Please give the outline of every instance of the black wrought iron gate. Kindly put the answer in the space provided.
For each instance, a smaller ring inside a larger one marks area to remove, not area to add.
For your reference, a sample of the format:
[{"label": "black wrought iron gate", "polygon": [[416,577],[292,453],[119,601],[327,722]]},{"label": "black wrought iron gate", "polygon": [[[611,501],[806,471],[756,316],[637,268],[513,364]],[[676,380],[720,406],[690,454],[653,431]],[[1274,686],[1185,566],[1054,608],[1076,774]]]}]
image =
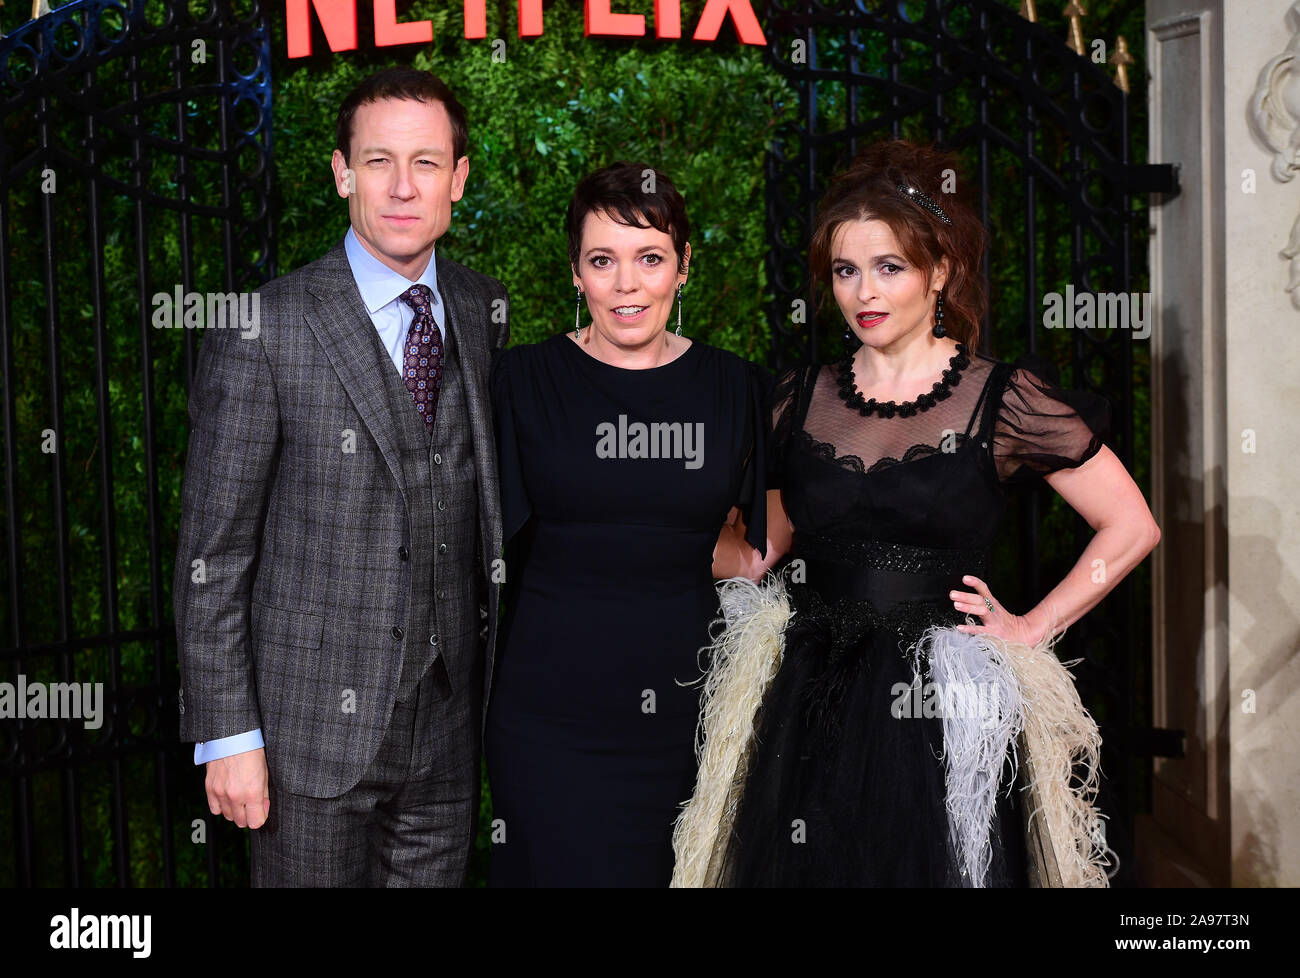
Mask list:
[{"label": "black wrought iron gate", "polygon": [[[1170,169],[1129,164],[1129,98],[1097,63],[1076,53],[1053,31],[1023,18],[1008,0],[773,0],[765,5],[770,60],[799,93],[799,122],[778,134],[767,160],[770,314],[775,365],[837,356],[842,326],[813,319],[814,299],[806,258],[817,203],[833,173],[871,140],[903,137],[956,151],[977,183],[981,215],[994,243],[985,265],[992,283],[992,310],[983,330],[983,349],[1006,359],[1032,352],[1068,367],[1065,382],[1106,395],[1115,417],[1109,446],[1134,469],[1135,341],[1129,330],[1045,330],[1041,323],[1045,291],[1132,292],[1133,286],[1134,192],[1172,188]],[[1110,818],[1107,842],[1121,858],[1116,883],[1131,882],[1133,815],[1147,804],[1154,735],[1149,729],[1148,592],[1131,576],[1064,638],[1064,656],[1085,660],[1076,671],[1085,703],[1098,719],[1104,738],[1102,808]],[[1053,512],[1050,489],[1023,499],[1008,519],[1008,544],[996,561],[1004,588],[1021,584],[1015,607],[1028,608],[1066,574],[1090,533],[1074,514]]]},{"label": "black wrought iron gate", "polygon": [[132,0],[76,0],[0,38],[0,380],[3,384],[4,533],[1,678],[5,682],[101,682],[105,691],[101,726],[68,719],[0,723],[0,777],[12,790],[12,817],[0,818],[0,844],[14,859],[0,858],[0,885],[174,885],[178,878],[215,882],[215,847],[188,844],[208,827],[188,817],[207,817],[194,768],[177,742],[176,673],[169,576],[185,437],[185,385],[197,348],[196,330],[159,327],[157,295],[238,291],[274,276],[274,235],[270,215],[270,50],[264,11],[253,0],[197,0],[191,3]]}]

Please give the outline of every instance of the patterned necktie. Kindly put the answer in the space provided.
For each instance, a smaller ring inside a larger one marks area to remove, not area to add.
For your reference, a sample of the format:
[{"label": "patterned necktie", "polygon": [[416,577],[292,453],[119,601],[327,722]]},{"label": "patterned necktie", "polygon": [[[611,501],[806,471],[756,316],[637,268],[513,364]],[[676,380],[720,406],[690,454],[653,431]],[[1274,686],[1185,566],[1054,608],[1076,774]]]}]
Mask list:
[{"label": "patterned necktie", "polygon": [[414,314],[404,349],[404,381],[426,425],[426,430],[431,432],[434,424],[436,406],[443,365],[443,346],[442,335],[432,315],[432,291],[426,286],[418,283],[399,296],[413,308]]}]

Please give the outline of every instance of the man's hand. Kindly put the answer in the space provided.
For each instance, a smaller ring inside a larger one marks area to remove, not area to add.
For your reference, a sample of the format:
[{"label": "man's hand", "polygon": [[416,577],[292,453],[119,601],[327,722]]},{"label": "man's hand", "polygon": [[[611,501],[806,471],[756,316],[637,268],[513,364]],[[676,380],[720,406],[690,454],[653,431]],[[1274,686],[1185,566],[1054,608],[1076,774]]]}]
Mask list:
[{"label": "man's hand", "polygon": [[264,747],[207,762],[205,786],[209,807],[214,815],[223,815],[242,828],[258,829],[265,823],[270,808],[268,771]]}]

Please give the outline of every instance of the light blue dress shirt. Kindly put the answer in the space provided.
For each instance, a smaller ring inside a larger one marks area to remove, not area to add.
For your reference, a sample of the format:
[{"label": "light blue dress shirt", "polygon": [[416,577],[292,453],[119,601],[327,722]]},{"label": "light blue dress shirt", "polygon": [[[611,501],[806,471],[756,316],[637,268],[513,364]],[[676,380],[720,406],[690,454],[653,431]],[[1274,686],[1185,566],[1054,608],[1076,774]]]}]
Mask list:
[{"label": "light blue dress shirt", "polygon": [[[391,269],[368,252],[350,228],[345,237],[344,246],[353,276],[367,311],[384,347],[388,352],[400,377],[402,370],[405,343],[415,311],[399,297],[415,283],[429,286],[433,296],[432,312],[446,342],[447,336],[446,314],[436,282],[436,261],[432,254],[423,274],[414,282]],[[263,735],[259,728],[244,733],[195,744],[194,761],[196,765],[264,747]]]}]

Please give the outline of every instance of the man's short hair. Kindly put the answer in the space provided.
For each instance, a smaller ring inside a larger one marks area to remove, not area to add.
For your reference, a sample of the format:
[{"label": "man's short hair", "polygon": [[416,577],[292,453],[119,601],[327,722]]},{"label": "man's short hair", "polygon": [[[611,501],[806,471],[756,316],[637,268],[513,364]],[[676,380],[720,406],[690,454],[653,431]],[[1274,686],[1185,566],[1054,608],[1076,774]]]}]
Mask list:
[{"label": "man's short hair", "polygon": [[386,99],[411,100],[423,102],[442,102],[450,119],[453,138],[453,166],[467,153],[468,133],[465,110],[445,82],[431,72],[408,67],[390,67],[371,75],[351,90],[340,107],[336,125],[336,147],[342,153],[349,166],[355,113],[363,105]]}]

